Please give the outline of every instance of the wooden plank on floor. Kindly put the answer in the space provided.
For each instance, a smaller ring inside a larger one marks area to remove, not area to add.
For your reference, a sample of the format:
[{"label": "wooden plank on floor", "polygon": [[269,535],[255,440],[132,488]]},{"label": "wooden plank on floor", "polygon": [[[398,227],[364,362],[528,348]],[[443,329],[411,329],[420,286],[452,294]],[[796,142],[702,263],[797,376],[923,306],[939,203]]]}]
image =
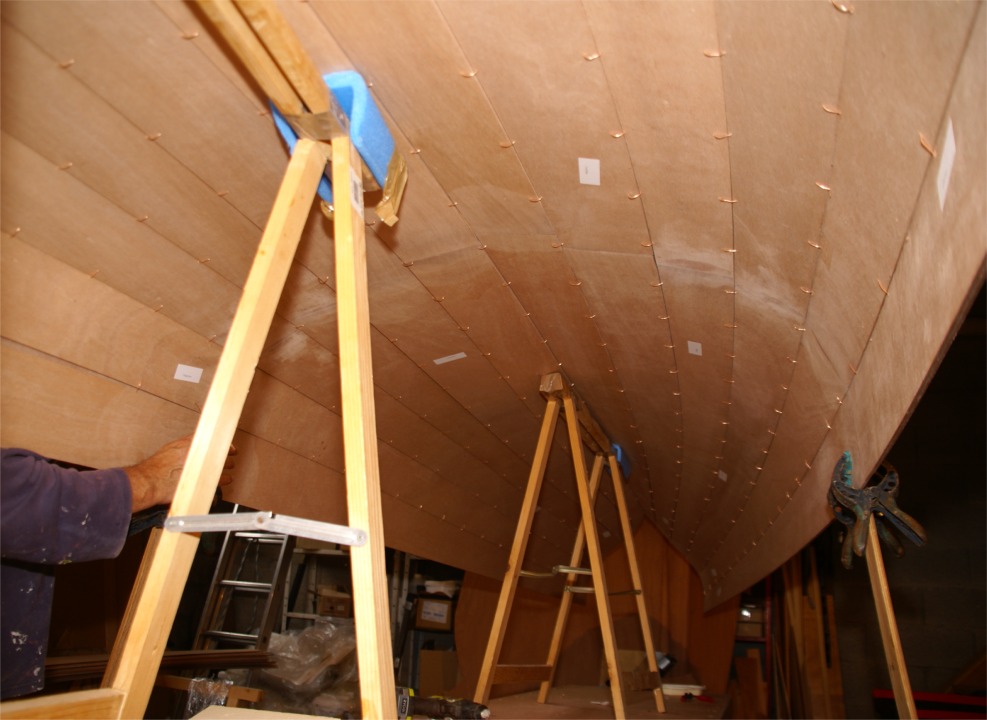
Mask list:
[{"label": "wooden plank on floor", "polygon": [[12,720],[30,719],[61,720],[96,720],[116,716],[123,702],[124,693],[108,689],[96,689],[42,696],[21,700],[7,701],[0,704],[3,716]]}]

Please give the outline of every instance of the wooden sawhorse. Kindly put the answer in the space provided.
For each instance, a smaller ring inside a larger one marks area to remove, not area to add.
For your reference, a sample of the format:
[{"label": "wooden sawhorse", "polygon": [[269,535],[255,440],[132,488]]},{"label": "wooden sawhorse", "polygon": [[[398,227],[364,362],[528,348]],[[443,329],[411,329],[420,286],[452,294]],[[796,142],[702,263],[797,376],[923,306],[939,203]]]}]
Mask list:
[{"label": "wooden sawhorse", "polygon": [[[272,2],[264,0],[199,0],[200,6],[281,113],[297,122],[304,139],[298,139],[262,236],[208,394],[168,516],[198,516],[208,511],[268,332],[321,180],[331,159],[337,312],[348,523],[366,532],[369,540],[350,554],[363,718],[388,720],[397,717],[392,661],[372,373],[363,198],[365,166],[350,137],[348,120]],[[198,543],[197,534],[155,531],[151,538],[100,688],[2,703],[3,718],[143,718]],[[382,219],[392,225],[403,188],[403,176],[393,186],[390,170],[382,203],[376,207]]]},{"label": "wooden sawhorse", "polygon": [[[619,465],[608,438],[559,373],[553,373],[542,377],[540,390],[547,403],[519,519],[474,698],[477,703],[487,703],[493,685],[511,682],[541,681],[537,702],[546,703],[554,677],[572,601],[577,575],[587,573],[579,567],[584,549],[588,549],[593,586],[616,718],[625,717],[623,684],[618,662],[612,617],[594,510],[594,502],[603,472],[604,460],[608,462],[625,543],[644,644],[658,711],[665,712],[665,704],[645,602]],[[546,663],[534,665],[499,665],[498,661],[519,578],[523,573],[521,568],[560,411],[560,403],[564,409],[581,509],[581,522],[577,532],[569,566],[557,566],[556,571],[567,576]],[[592,472],[587,477],[584,444],[595,454]]]}]

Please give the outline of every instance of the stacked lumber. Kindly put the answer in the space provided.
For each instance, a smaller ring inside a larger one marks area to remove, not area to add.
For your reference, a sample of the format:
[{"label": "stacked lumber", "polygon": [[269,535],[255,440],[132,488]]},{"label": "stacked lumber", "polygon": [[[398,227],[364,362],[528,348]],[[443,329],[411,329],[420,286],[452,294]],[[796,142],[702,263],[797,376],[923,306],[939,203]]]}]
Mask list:
[{"label": "stacked lumber", "polygon": [[[162,670],[192,669],[203,670],[260,667],[271,667],[275,663],[267,651],[248,649],[232,649],[234,650],[190,651],[171,651],[165,652],[160,666]],[[45,677],[47,682],[72,682],[102,677],[105,671],[108,659],[108,654],[95,654],[71,656],[49,657],[45,662]]]},{"label": "stacked lumber", "polygon": [[814,548],[809,547],[780,568],[783,581],[782,600],[779,604],[778,623],[775,699],[778,717],[823,718],[845,718],[842,683],[833,596],[821,592]]}]

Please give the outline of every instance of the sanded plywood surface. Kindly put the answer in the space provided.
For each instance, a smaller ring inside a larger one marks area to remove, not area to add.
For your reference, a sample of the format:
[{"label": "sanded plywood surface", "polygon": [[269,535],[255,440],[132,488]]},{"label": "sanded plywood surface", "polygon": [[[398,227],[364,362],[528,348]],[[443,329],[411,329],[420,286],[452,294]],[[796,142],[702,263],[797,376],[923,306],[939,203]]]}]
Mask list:
[{"label": "sanded plywood surface", "polygon": [[[202,65],[195,38],[187,39],[162,12],[148,12],[134,4],[115,5],[99,4],[91,7],[72,1],[55,3],[60,21],[52,24],[49,13],[53,9],[26,3],[16,14],[15,25],[28,36],[39,39],[43,51],[60,62],[73,61],[66,71],[123,114],[148,140],[181,160],[202,180],[259,228],[264,224],[280,180],[283,155],[268,117],[256,113],[247,97],[236,94],[218,95],[210,90],[219,71]],[[179,88],[168,78],[174,72],[190,79]],[[136,70],[147,80],[138,87],[127,80]],[[118,52],[127,53],[128,64],[118,62]],[[229,132],[231,118],[236,118],[236,132]],[[243,153],[244,146],[253,148],[250,154]]]},{"label": "sanded plywood surface", "polygon": [[489,110],[489,104],[455,38],[450,34],[438,8],[432,3],[365,4],[344,2],[320,4],[314,7],[359,72],[373,82],[377,95],[436,177],[474,230],[547,230],[542,210],[530,202],[531,186],[514,156],[499,145],[506,140],[503,129]]},{"label": "sanded plywood surface", "polygon": [[[886,411],[895,417],[908,417],[914,396],[929,381],[929,368],[914,355],[900,353],[902,339],[913,335],[917,309],[915,298],[921,296],[925,343],[917,357],[938,356],[954,331],[957,309],[966,306],[970,284],[982,281],[985,255],[980,231],[971,230],[983,219],[986,206],[981,162],[984,155],[984,79],[980,69],[984,61],[983,8],[978,9],[976,29],[962,45],[963,60],[944,116],[960,128],[971,142],[951,172],[952,204],[940,208],[935,173],[926,174],[885,304],[846,398],[831,421],[832,427],[812,461],[812,466],[789,493],[791,497],[776,497],[755,507],[765,509],[774,500],[777,507],[773,516],[762,516],[758,541],[741,554],[725,547],[713,560],[743,574],[748,566],[741,564],[751,556],[769,556],[771,563],[779,556],[771,541],[818,522],[822,510],[818,498],[823,497],[833,468],[842,451],[849,449],[854,455],[857,483],[865,482],[868,470],[877,464],[899,429],[881,424],[874,415]],[[936,147],[943,147],[945,126],[941,125]],[[888,357],[896,358],[894,373],[887,373]],[[915,335],[919,348],[924,343]]]},{"label": "sanded plywood surface", "polygon": [[[821,186],[828,181],[840,116],[835,114],[843,68],[842,60],[848,17],[820,3],[802,8],[789,4],[747,8],[722,3],[717,10],[729,131],[731,182],[733,191],[735,286],[731,289],[736,324],[727,431],[718,465],[706,482],[703,513],[696,513],[688,550],[705,559],[738,516],[758,481],[775,445],[774,434],[785,408],[787,389],[791,383],[804,321],[809,305],[818,257],[818,238],[829,194]],[[768,26],[782,25],[786,31],[764,34]],[[784,66],[786,73],[773,73],[771,69]]]},{"label": "sanded plywood surface", "polygon": [[[584,7],[578,2],[534,3],[518,2],[502,5],[479,3],[442,3],[441,13],[458,39],[513,147],[531,182],[534,190],[531,200],[541,203],[558,240],[573,247],[637,252],[648,235],[640,205],[629,201],[625,194],[637,185],[621,133],[620,120],[611,102],[581,104],[574,114],[573,99],[582,96],[606,97],[609,91],[604,64],[593,60],[598,53]],[[598,160],[600,177],[598,185],[583,184],[578,158]],[[573,115],[566,132],[559,132],[560,118]],[[609,229],[605,235],[595,230],[602,225]]]},{"label": "sanded plywood surface", "polygon": [[[354,69],[363,75],[410,171],[396,226],[381,224],[366,197],[372,359],[386,545],[495,577],[503,572],[544,406],[539,377],[560,370],[631,464],[627,488],[635,523],[651,523],[699,573],[708,606],[728,599],[774,568],[829,522],[824,490],[837,455],[851,448],[862,474],[881,457],[933,369],[955,319],[982,276],[985,190],[982,2],[863,3],[844,13],[832,2],[418,2],[282,0],[277,4],[321,73]],[[191,432],[288,157],[261,92],[195,7],[187,3],[23,2],[0,2],[2,122],[2,439],[90,465],[135,460],[172,437]],[[318,519],[345,519],[332,223],[313,204],[238,428],[238,479],[227,491],[240,503]],[[568,557],[579,512],[567,437],[555,438],[525,566],[544,570]],[[596,508],[608,551],[619,535],[612,494],[604,489]],[[580,184],[579,157],[600,160],[600,185]],[[673,645],[686,611],[676,605],[660,611]],[[178,363],[204,368],[198,385],[173,379]],[[957,150],[951,171],[944,153],[950,121]],[[688,583],[686,566],[667,583]]]}]

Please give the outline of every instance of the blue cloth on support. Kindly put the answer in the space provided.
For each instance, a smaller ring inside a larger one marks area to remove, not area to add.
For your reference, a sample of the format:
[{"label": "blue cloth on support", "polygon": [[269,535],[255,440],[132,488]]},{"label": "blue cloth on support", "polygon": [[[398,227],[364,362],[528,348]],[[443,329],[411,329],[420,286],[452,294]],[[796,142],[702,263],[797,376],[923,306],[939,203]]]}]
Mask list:
[{"label": "blue cloth on support", "polygon": [[630,459],[625,454],[620,445],[614,443],[611,448],[619,466],[624,479],[628,479],[631,471]]},{"label": "blue cloth on support", "polygon": [[[395,149],[394,141],[386,124],[361,75],[355,71],[341,71],[323,76],[324,81],[349,119],[350,125],[350,136],[354,146],[380,186],[384,187],[388,165]],[[288,146],[289,152],[293,152],[298,138],[294,130],[272,104],[272,114],[277,128]],[[318,191],[321,198],[328,203],[332,204],[332,189],[328,178],[322,178]]]}]

